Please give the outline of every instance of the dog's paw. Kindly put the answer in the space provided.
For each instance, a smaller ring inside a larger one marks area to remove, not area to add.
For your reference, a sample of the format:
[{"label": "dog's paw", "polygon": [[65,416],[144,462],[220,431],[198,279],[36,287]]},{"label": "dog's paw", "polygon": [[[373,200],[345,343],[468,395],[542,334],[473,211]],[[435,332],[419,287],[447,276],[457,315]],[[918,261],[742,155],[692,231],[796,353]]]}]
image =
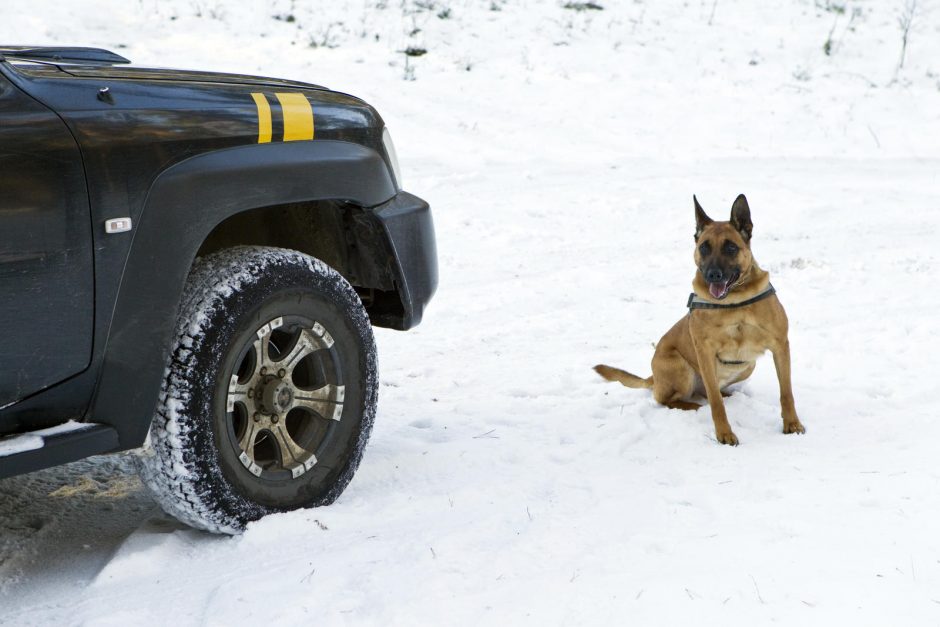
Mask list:
[{"label": "dog's paw", "polygon": [[805,428],[797,418],[793,420],[784,422],[783,433],[786,434],[791,434],[795,433],[800,434],[805,434]]},{"label": "dog's paw", "polygon": [[723,432],[716,432],[716,437],[719,443],[733,446],[737,446],[739,443],[737,436],[730,430]]}]

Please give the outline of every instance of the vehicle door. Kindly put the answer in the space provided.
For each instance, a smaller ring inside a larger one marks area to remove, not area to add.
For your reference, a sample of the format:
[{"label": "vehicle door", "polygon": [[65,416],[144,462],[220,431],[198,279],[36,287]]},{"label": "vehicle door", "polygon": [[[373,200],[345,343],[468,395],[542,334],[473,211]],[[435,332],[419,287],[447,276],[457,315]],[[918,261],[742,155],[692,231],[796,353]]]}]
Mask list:
[{"label": "vehicle door", "polygon": [[77,374],[89,366],[92,348],[94,312],[92,238],[88,199],[80,151],[68,129],[57,115],[25,94],[0,73],[0,409]]}]

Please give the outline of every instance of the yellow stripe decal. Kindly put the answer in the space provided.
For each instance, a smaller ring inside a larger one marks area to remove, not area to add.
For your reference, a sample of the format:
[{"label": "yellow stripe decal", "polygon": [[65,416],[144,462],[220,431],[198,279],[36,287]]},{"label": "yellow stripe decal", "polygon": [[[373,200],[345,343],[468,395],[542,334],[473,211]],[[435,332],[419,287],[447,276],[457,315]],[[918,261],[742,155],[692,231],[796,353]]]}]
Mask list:
[{"label": "yellow stripe decal", "polygon": [[283,115],[284,127],[283,141],[310,140],[314,139],[314,120],[312,108],[305,95],[301,93],[274,93],[280,103]]},{"label": "yellow stripe decal", "polygon": [[258,119],[258,143],[267,143],[271,141],[272,135],[272,126],[271,109],[267,99],[262,93],[250,93],[257,107]]}]

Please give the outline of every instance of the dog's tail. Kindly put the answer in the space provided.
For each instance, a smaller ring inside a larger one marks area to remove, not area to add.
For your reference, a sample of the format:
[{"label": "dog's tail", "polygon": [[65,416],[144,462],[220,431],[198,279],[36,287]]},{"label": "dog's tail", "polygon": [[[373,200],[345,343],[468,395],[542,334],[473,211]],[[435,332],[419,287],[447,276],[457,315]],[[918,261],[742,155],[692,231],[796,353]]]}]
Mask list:
[{"label": "dog's tail", "polygon": [[593,369],[606,380],[619,382],[626,387],[633,388],[649,389],[653,387],[653,377],[651,376],[645,379],[636,376],[630,373],[620,369],[605,365],[597,365]]}]

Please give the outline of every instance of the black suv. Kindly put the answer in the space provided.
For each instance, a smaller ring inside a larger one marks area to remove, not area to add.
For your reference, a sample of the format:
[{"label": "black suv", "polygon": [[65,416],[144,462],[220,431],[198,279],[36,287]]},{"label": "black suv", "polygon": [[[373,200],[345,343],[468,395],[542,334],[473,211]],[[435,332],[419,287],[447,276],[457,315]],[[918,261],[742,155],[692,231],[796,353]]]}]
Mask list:
[{"label": "black suv", "polygon": [[141,477],[164,509],[188,524],[211,531],[235,533],[266,513],[332,503],[357,469],[376,409],[377,363],[371,325],[407,330],[417,324],[438,283],[435,244],[429,205],[403,190],[391,138],[376,110],[357,98],[306,83],[239,75],[139,68],[113,52],[100,49],[0,46],[0,323],[4,339],[0,359],[0,478],[101,454],[139,448]]}]

